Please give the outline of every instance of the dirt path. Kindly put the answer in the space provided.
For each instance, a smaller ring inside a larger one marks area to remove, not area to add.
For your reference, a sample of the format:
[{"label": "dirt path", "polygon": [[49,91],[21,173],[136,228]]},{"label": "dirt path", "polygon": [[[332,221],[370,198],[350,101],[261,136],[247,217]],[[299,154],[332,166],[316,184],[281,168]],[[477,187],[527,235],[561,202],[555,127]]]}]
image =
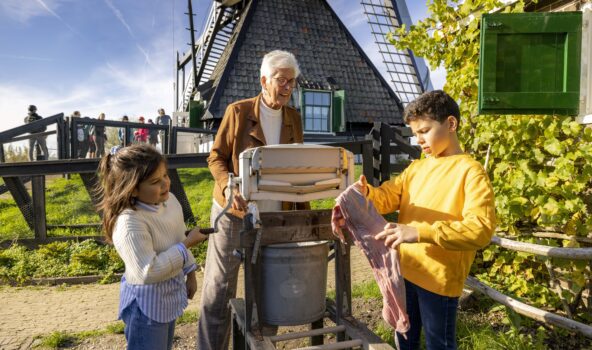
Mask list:
[{"label": "dirt path", "polygon": [[[78,332],[88,330],[104,329],[107,325],[117,320],[117,309],[119,294],[119,283],[105,285],[94,284],[90,285],[51,287],[32,287],[16,288],[4,287],[0,289],[0,350],[23,349],[28,349],[36,335],[48,334],[54,331],[65,331]],[[372,279],[372,273],[368,263],[357,248],[352,248],[351,270],[352,274],[352,284],[359,283]],[[197,311],[200,303],[199,291],[195,298],[189,302],[188,310]],[[328,278],[328,289],[334,288],[334,267],[330,263]],[[198,289],[200,291],[203,276],[203,272],[197,273]],[[239,279],[239,298],[243,294],[242,273]]]}]

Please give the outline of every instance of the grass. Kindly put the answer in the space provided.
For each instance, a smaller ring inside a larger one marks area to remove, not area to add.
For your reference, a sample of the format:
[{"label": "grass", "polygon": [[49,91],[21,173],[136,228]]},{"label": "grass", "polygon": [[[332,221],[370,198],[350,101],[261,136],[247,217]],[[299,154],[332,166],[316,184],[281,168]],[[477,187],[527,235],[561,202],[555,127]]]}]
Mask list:
[{"label": "grass", "polygon": [[[102,336],[106,334],[124,334],[125,324],[121,321],[117,321],[106,326],[105,329],[77,332],[56,331],[44,336],[39,336],[34,344],[34,348],[49,349],[56,349],[75,346],[85,339],[89,338]],[[185,311],[177,320],[176,324],[179,325],[194,323],[198,321],[198,314],[194,311]]]}]

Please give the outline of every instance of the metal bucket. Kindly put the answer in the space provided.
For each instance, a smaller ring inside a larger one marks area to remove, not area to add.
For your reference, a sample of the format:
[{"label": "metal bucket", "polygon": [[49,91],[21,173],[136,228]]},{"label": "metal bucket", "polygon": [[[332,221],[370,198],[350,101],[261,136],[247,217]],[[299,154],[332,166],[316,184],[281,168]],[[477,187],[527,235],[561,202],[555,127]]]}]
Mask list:
[{"label": "metal bucket", "polygon": [[326,309],[325,299],[326,295],[328,253],[329,247],[326,241],[311,242],[271,245],[263,248],[261,253],[262,263],[261,284],[260,288],[261,294],[261,314],[263,322],[270,325],[287,326],[301,325],[317,321],[323,317]]}]

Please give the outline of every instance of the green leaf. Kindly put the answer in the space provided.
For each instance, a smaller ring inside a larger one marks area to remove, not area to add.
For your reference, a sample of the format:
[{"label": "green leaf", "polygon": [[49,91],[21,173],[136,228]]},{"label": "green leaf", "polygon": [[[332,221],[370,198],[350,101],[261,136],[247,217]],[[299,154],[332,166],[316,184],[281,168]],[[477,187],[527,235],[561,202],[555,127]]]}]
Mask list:
[{"label": "green leaf", "polygon": [[549,153],[557,156],[562,154],[564,150],[564,149],[560,141],[553,137],[546,140],[544,144],[544,149]]}]

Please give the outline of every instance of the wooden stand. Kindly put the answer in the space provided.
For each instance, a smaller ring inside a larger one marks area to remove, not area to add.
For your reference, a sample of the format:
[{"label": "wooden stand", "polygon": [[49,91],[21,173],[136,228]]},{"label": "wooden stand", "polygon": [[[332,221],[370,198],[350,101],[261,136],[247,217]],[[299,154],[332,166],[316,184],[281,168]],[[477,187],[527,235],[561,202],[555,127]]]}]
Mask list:
[{"label": "wooden stand", "polygon": [[[331,217],[331,210],[310,210],[267,213],[261,213],[262,228],[259,246],[262,247],[273,244],[328,240],[334,242],[333,254],[335,265],[335,284],[336,296],[335,300],[327,299],[327,309],[325,315],[335,323],[335,327],[323,328],[323,319],[313,322],[309,331],[272,336],[262,336],[260,323],[260,310],[256,305],[261,305],[260,300],[259,282],[261,268],[259,252],[254,250],[258,232],[252,225],[250,214],[245,217],[243,229],[241,233],[241,249],[240,254],[244,263],[244,275],[245,299],[231,299],[233,350],[253,349],[274,350],[277,342],[296,339],[310,338],[311,347],[300,348],[308,350],[319,349],[345,349],[356,348],[381,350],[394,349],[351,316],[351,284],[350,261],[350,245],[344,245],[332,234],[330,221]],[[323,334],[336,334],[337,343],[323,344]],[[253,258],[255,252],[257,258]]]}]

